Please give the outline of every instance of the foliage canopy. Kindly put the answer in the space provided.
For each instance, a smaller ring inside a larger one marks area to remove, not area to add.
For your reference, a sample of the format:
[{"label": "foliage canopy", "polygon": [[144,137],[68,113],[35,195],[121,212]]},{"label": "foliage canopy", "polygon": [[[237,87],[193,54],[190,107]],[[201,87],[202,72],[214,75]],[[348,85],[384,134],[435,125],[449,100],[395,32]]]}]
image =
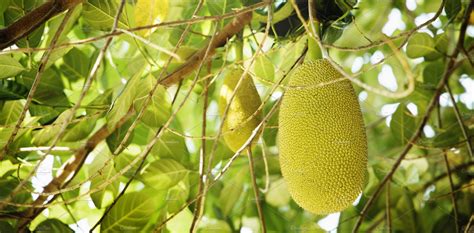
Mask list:
[{"label": "foliage canopy", "polygon": [[[35,0],[1,0],[0,8],[0,74],[0,233],[26,229],[42,232],[102,231],[107,232],[186,232],[191,229],[203,232],[261,231],[263,219],[268,232],[321,232],[326,229],[341,232],[361,231],[406,232],[468,232],[474,225],[473,171],[474,101],[474,29],[473,0],[398,0],[388,1],[366,0],[315,0],[316,9],[308,11],[308,1],[208,0],[67,0],[57,1]],[[278,107],[284,91],[292,87],[287,85],[287,76],[302,62],[327,57],[352,82],[361,105],[369,143],[368,181],[360,198],[351,208],[330,217],[338,220],[332,227],[324,224],[330,218],[310,214],[297,206],[290,196],[280,171],[276,139],[278,131]],[[222,121],[225,116],[219,115],[218,102],[225,72],[230,66],[240,66],[253,78],[262,99],[263,122],[258,126],[262,131],[250,156],[244,148],[235,153],[228,149],[223,139]]]}]

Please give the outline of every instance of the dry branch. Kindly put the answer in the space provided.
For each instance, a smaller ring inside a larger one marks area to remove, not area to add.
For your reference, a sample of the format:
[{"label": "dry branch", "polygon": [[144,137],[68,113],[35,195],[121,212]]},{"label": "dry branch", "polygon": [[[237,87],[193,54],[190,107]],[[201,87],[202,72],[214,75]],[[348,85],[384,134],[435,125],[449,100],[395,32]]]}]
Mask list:
[{"label": "dry branch", "polygon": [[4,29],[0,29],[0,51],[10,46],[20,39],[23,38],[39,27],[51,18],[56,15],[62,12],[75,6],[84,0],[50,0],[36,8]]}]

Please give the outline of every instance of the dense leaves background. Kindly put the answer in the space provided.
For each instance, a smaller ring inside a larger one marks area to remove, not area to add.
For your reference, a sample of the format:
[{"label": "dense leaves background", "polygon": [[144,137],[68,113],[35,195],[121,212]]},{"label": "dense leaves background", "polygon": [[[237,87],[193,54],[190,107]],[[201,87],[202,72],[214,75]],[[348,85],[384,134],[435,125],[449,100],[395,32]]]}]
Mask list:
[{"label": "dense leaves background", "polygon": [[[218,17],[259,3],[253,0],[213,0],[200,2],[192,0],[127,0],[110,47],[106,50],[96,73],[90,75],[106,41],[105,35],[111,31],[121,0],[88,0],[73,9],[54,50],[45,64],[41,79],[16,137],[9,143],[41,63],[41,58],[50,46],[66,14],[58,15],[0,54],[0,147],[7,149],[0,163],[1,232],[13,232],[21,216],[48,183],[61,172],[61,167],[104,125],[111,129],[131,113],[128,120],[94,148],[75,177],[56,193],[56,198],[27,228],[41,232],[87,231],[101,221],[96,231],[112,232],[137,231],[188,232],[195,214],[196,198],[201,196],[199,167],[201,153],[205,154],[204,169],[212,182],[205,198],[203,215],[198,228],[199,232],[260,231],[247,156],[236,156],[224,145],[220,128],[222,116],[218,116],[217,105],[223,72],[229,64],[239,64],[248,69],[255,81],[264,104],[264,113],[269,114],[286,88],[286,77],[301,59],[319,58],[317,43],[299,23],[281,33],[289,23],[275,24],[265,41],[265,24],[255,19],[244,30],[218,49],[210,61],[172,87],[154,86],[157,81],[186,62],[193,53],[204,48],[215,32],[233,19]],[[434,1],[421,0],[391,1],[362,0],[358,2],[340,1],[319,1],[318,18],[322,20],[317,34],[332,60],[360,81],[354,84],[364,114],[369,142],[369,178],[363,194],[355,206],[333,217],[339,220],[333,231],[350,232],[358,219],[359,213],[390,170],[407,143],[415,144],[365,215],[359,231],[430,232],[453,232],[473,225],[473,179],[472,144],[474,132],[473,26],[468,26],[463,49],[458,55],[453,73],[419,139],[410,141],[426,112],[457,43],[463,18],[470,3],[462,0]],[[316,216],[302,210],[291,199],[279,170],[277,145],[278,117],[277,113],[270,115],[254,151],[256,181],[261,190],[261,202],[267,228],[269,232],[322,232],[318,222],[327,216]],[[2,0],[0,4],[0,25],[7,26],[41,4],[41,0]],[[93,80],[88,91],[81,93],[87,79]],[[144,30],[134,31],[127,29],[156,24]],[[268,11],[260,7],[258,14],[265,19]],[[411,81],[415,88],[406,95],[400,93],[409,89]],[[22,181],[22,188],[8,198]],[[276,1],[274,5],[280,7],[286,1]],[[291,22],[299,22],[294,14]],[[230,168],[221,173],[230,161]],[[199,16],[211,16],[203,21]],[[150,101],[146,100],[152,90]]]}]

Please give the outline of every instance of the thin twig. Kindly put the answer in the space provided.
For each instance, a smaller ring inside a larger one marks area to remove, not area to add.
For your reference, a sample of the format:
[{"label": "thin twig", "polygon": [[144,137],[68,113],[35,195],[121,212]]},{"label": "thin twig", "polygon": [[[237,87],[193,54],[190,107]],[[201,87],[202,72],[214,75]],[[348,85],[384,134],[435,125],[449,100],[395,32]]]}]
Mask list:
[{"label": "thin twig", "polygon": [[[72,212],[69,206],[69,204],[65,203],[64,206],[66,210],[68,213],[68,214],[74,222],[74,223],[79,230],[83,231],[83,230],[80,226],[76,218]],[[58,195],[60,196],[62,200],[65,200],[64,196],[62,193]]]},{"label": "thin twig", "polygon": [[[57,202],[57,204],[66,203],[72,203],[78,200],[83,197],[91,194],[101,190],[111,183],[119,178],[128,171],[136,164],[144,158],[151,150],[161,137],[163,134],[163,130],[160,133],[151,139],[149,143],[145,146],[144,150],[134,159],[122,169],[113,176],[103,183],[99,184],[93,189],[89,190],[89,191],[79,195],[76,197],[63,202]],[[173,112],[166,122],[162,127],[167,129],[176,116],[178,112],[184,105],[188,99],[198,81],[198,75],[196,75],[194,80],[189,90],[185,95],[182,101],[178,107]],[[7,205],[15,206],[19,207],[40,208],[46,208],[52,205],[51,203],[45,204],[32,204],[14,203],[1,200],[0,203]],[[58,193],[60,192],[54,191],[44,191],[50,193]],[[173,102],[176,100],[174,98]]]},{"label": "thin twig", "polygon": [[[101,217],[91,229],[90,232],[91,232],[100,225],[112,208],[125,193],[131,183],[136,177],[139,173],[144,165],[147,157],[150,153],[146,154],[130,179],[129,179],[124,187],[117,197],[114,200],[110,206],[106,209]],[[179,92],[179,88],[178,88],[173,98],[171,106],[173,106],[177,98],[178,92]],[[156,134],[159,134],[163,129],[162,125],[158,130]]]},{"label": "thin twig", "polygon": [[432,197],[431,198],[430,200],[427,201],[433,202],[439,199],[443,198],[450,197],[452,193],[454,193],[458,192],[463,191],[463,190],[468,188],[474,186],[474,183],[469,183],[465,185],[460,185],[459,188],[458,188],[451,192],[451,191],[448,192],[443,194]]},{"label": "thin twig", "polygon": [[391,190],[390,185],[391,187],[391,182],[387,182],[386,186],[386,213],[387,229],[388,233],[390,233],[392,232],[391,227],[392,229],[391,211],[390,205],[391,197]]},{"label": "thin twig", "polygon": [[474,214],[471,214],[469,221],[465,228],[464,233],[470,233],[471,231],[470,232],[471,225],[474,220]]},{"label": "thin twig", "polygon": [[463,135],[466,140],[466,144],[468,151],[468,153],[472,159],[473,157],[473,148],[468,134],[462,118],[461,115],[460,111],[455,100],[452,92],[450,86],[449,88],[449,83],[446,83],[445,88],[447,92],[449,95],[450,99],[453,104],[453,109],[457,120],[460,127],[461,131]]},{"label": "thin twig", "polygon": [[[20,127],[24,120],[27,112],[41,80],[48,61],[50,57],[52,52],[52,48],[58,41],[66,24],[72,15],[73,9],[70,9],[66,14],[59,27],[55,33],[53,38],[51,42],[51,47],[43,55],[40,62],[38,71],[36,75],[31,88],[28,94],[26,101],[18,119],[8,140],[4,147],[0,151],[0,161],[3,160],[3,153],[6,155],[8,152],[8,147],[14,140],[19,131]],[[28,178],[20,182],[12,191],[9,195],[4,201],[9,202],[20,190],[29,180]],[[29,177],[31,177],[37,170],[38,166],[36,166],[30,173]],[[5,207],[4,203],[0,203],[0,211]],[[43,160],[45,157],[43,155]]]},{"label": "thin twig", "polygon": [[[204,91],[203,109],[202,118],[202,127],[201,134],[202,134],[200,155],[199,160],[199,175],[198,194],[202,194],[205,188],[206,184],[205,169],[206,147],[206,135],[208,99],[209,95],[208,96],[209,80],[206,80]],[[197,200],[195,207],[194,212],[193,220],[190,228],[190,232],[192,233],[196,232],[201,218],[204,211],[205,203],[205,199],[201,195]]]},{"label": "thin twig", "polygon": [[160,83],[165,86],[170,86],[185,78],[187,74],[195,70],[200,62],[205,59],[205,54],[208,53],[207,59],[210,59],[215,52],[218,47],[225,45],[228,40],[233,36],[242,30],[244,26],[250,22],[252,18],[252,12],[247,12],[236,17],[233,21],[222,28],[209,43],[205,48],[196,53],[187,60],[189,61],[169,75],[160,80]]},{"label": "thin twig", "polygon": [[66,14],[59,27],[55,33],[50,45],[49,49],[42,55],[37,73],[31,87],[27,97],[23,108],[19,116],[14,128],[5,145],[0,152],[0,161],[3,160],[3,153],[6,155],[8,152],[8,146],[13,143],[14,140],[19,131],[20,127],[23,122],[27,112],[35,94],[38,87],[42,79],[42,75],[46,68],[49,59],[53,51],[53,47],[58,41],[64,29],[66,24],[70,18],[73,10],[69,10]]},{"label": "thin twig", "polygon": [[[124,187],[121,191],[113,201],[106,209],[99,220],[98,220],[90,230],[90,232],[92,232],[100,225],[107,215],[112,209],[120,199],[123,196],[133,180],[137,177],[144,165],[147,157],[149,153],[141,160],[141,162],[138,167],[133,174],[128,180]],[[158,134],[162,131],[163,127],[160,127],[157,131],[156,135],[157,134]]]},{"label": "thin twig", "polygon": [[[224,122],[225,122],[232,102],[236,94],[236,91],[240,86],[245,76],[249,74],[250,67],[251,67],[256,59],[257,55],[262,52],[262,47],[268,36],[270,29],[271,22],[273,17],[273,13],[271,5],[274,1],[270,0],[265,2],[269,5],[267,17],[267,25],[265,29],[265,33],[262,39],[262,41],[259,45],[257,51],[253,55],[248,65],[244,70],[235,86],[233,91],[227,101],[227,105],[225,107],[221,117],[222,119],[216,134],[216,138],[213,144],[211,151],[209,155],[207,176],[211,176],[212,163],[214,158],[214,155],[217,149],[219,140],[222,135]],[[244,144],[233,156],[240,154],[245,148]],[[202,195],[205,197],[207,193],[207,188]],[[232,157],[228,164],[229,164],[233,161],[234,157]],[[251,138],[255,137],[257,134],[252,134]],[[254,112],[254,114],[258,114],[258,110]],[[255,117],[252,113],[251,117]],[[224,169],[229,169],[224,166]],[[261,106],[263,109],[263,102]]]},{"label": "thin twig", "polygon": [[[453,67],[455,66],[455,58],[458,55],[465,36],[467,26],[469,17],[469,13],[466,13],[461,28],[459,39],[455,50],[449,60],[448,64],[447,64],[442,77],[434,93],[433,97],[430,101],[427,108],[425,113],[419,125],[411,138],[390,170],[381,182],[373,194],[369,199],[361,211],[360,216],[353,229],[353,233],[357,232],[369,208],[371,207],[375,200],[379,195],[383,187],[392,176],[395,172],[407,154],[413,146],[416,141],[421,135],[423,129],[429,118],[431,113],[436,106],[439,100],[439,96],[450,76],[454,71]],[[465,12],[469,12],[473,7],[471,3],[469,9]]]},{"label": "thin twig", "polygon": [[[69,116],[66,118],[65,122],[55,137],[51,144],[51,147],[54,147],[60,140],[65,133],[69,124],[73,119],[75,114],[85,97],[92,84],[102,62],[105,56],[107,50],[112,42],[113,38],[108,38],[104,45],[101,49],[89,74],[84,84],[79,97],[75,105],[71,108]],[[115,16],[113,25],[111,31],[113,32],[117,30],[121,15],[126,3],[126,0],[121,0],[119,7]],[[50,152],[45,152],[48,153]]]},{"label": "thin twig", "polygon": [[[229,159],[229,161],[216,176],[206,187],[206,191],[213,187],[213,185],[217,183],[236,159],[245,148],[250,145],[253,140],[260,130],[268,121],[271,116],[275,113],[276,109],[278,109],[279,105],[281,99],[278,99],[267,115],[263,119],[260,123],[254,130],[249,138],[238,151],[236,151],[234,155]],[[190,205],[197,201],[198,195],[197,197],[189,201],[184,205],[176,212],[171,215],[157,226],[154,231],[155,232],[164,227],[166,223],[172,219],[177,215],[183,210],[187,208]],[[205,192],[200,195],[204,195],[206,192]]]},{"label": "thin twig", "polygon": [[[133,131],[144,114],[146,109],[158,87],[163,84],[163,80],[177,72],[184,76],[178,78],[174,80],[176,84],[185,78],[184,77],[195,69],[201,63],[203,58],[190,60],[190,57],[187,62],[181,66],[181,68],[175,71],[171,74],[167,76],[163,79],[164,74],[165,75],[172,60],[172,57],[170,57],[164,67],[161,71],[158,79],[148,94],[144,101],[143,105],[140,110],[135,120],[131,125],[127,131],[124,137],[117,148],[113,153],[116,154],[123,149],[124,146],[130,137]],[[191,24],[188,24],[174,48],[173,53],[175,53],[178,51],[179,47],[184,41],[185,37],[188,33],[191,27]],[[210,49],[215,33],[209,43],[209,44],[195,54],[202,53],[203,57],[209,47]],[[204,2],[200,1],[193,13],[193,17],[196,16],[202,7],[203,3]],[[210,50],[215,49],[214,47]],[[194,55],[191,57],[195,57]]]},{"label": "thin twig", "polygon": [[268,192],[270,184],[270,175],[269,171],[268,162],[266,154],[266,148],[264,140],[262,139],[261,147],[262,153],[262,157],[264,165],[265,175],[265,184],[263,189],[261,189],[262,193],[264,193]]},{"label": "thin twig", "polygon": [[[275,112],[279,105],[281,98],[275,102],[275,103],[266,116],[263,118],[261,123],[255,128],[250,137],[238,151],[231,157],[229,161],[216,176],[210,183],[206,188],[208,190],[222,177],[231,165],[240,154],[253,140],[260,128],[264,128],[270,118]],[[179,209],[179,210],[172,214],[159,225],[155,228],[154,232],[156,232],[166,225],[165,224],[179,214],[183,210],[187,208],[187,207],[195,202],[199,196],[199,193],[198,196],[192,200],[189,201]],[[292,66],[290,69],[291,70],[295,68],[297,64],[299,64],[304,60],[304,56],[307,50],[305,50],[302,54]],[[275,84],[274,88],[277,88],[285,79],[290,72],[288,72]]]},{"label": "thin twig", "polygon": [[343,51],[355,51],[366,50],[383,45],[384,45],[390,41],[392,41],[405,37],[404,41],[406,41],[416,32],[424,27],[428,26],[436,20],[442,14],[446,0],[442,0],[440,4],[440,6],[434,15],[429,19],[425,22],[412,29],[408,31],[403,32],[397,35],[392,37],[386,38],[376,41],[374,41],[366,45],[355,47],[349,47],[339,46],[332,44],[324,44],[323,43],[324,47],[334,48]]},{"label": "thin twig", "polygon": [[[431,181],[424,184],[422,188],[418,190],[416,190],[416,192],[420,192],[427,189],[429,187],[439,181],[448,176],[448,172],[441,174],[432,179]],[[451,173],[455,173],[455,172],[469,168],[472,166],[474,166],[474,161],[470,161],[470,162],[459,165],[451,169],[450,170]]]},{"label": "thin twig", "polygon": [[[453,207],[455,223],[455,232],[459,232],[458,219],[458,211],[455,193],[454,192],[454,185],[453,181],[450,167],[448,159],[448,154],[446,149],[442,149],[443,156],[447,172],[446,172],[448,176],[449,180],[451,195],[451,200]],[[441,110],[441,106],[442,105],[438,104],[437,111],[438,115],[437,116],[438,124],[439,128],[442,128],[443,124],[442,125]],[[447,82],[446,86],[447,88],[448,84]],[[455,102],[452,103],[455,105]]]},{"label": "thin twig", "polygon": [[252,183],[254,194],[257,209],[259,218],[261,223],[262,233],[266,233],[266,227],[265,220],[262,208],[260,201],[259,189],[257,184],[256,181],[256,175],[254,169],[254,164],[251,147],[250,145],[248,148],[247,146],[247,153],[249,161],[249,165]]},{"label": "thin twig", "polygon": [[[126,29],[122,29],[129,32],[133,32],[143,30],[147,30],[155,28],[168,27],[174,27],[182,25],[189,25],[202,22],[209,21],[219,21],[230,18],[253,11],[264,6],[269,3],[264,2],[260,2],[246,7],[245,8],[220,15],[212,16],[195,16],[190,19],[171,21],[162,22],[157,24],[149,25]],[[69,42],[63,43],[52,48],[55,49],[69,47],[78,45],[91,43],[100,40],[118,36],[124,34],[124,32],[116,30],[116,31],[105,34],[100,36]],[[26,53],[30,52],[43,51],[49,48],[20,48],[18,49],[13,49],[5,51],[0,51],[0,54],[5,54],[17,52]]]},{"label": "thin twig", "polygon": [[[69,124],[73,119],[76,111],[78,110],[81,105],[81,103],[90,87],[93,80],[96,74],[107,49],[109,46],[113,38],[108,38],[104,46],[101,50],[91,71],[84,85],[79,98],[75,105],[71,109],[69,116],[65,119],[64,123],[59,131],[56,135],[51,144],[49,148],[44,154],[49,154],[59,141],[66,131]],[[35,168],[28,174],[27,178],[18,185],[13,190],[10,196],[14,196],[29,180],[33,176],[41,162],[45,157],[43,157]],[[70,17],[72,13],[73,9],[70,9],[67,13],[58,31],[53,39],[52,43],[51,50],[53,48],[61,33],[67,21]],[[125,4],[125,0],[122,0],[115,18],[112,30],[113,32],[117,28],[120,16]],[[25,107],[23,117],[18,119],[17,125],[15,129],[20,126],[23,121],[25,116],[28,109],[28,98]],[[46,61],[40,65],[40,69],[37,74],[37,78],[34,80],[38,79],[38,74],[42,73],[41,69],[42,65],[45,66],[47,62],[47,58]],[[0,203],[0,209],[4,208],[4,203],[9,201],[12,199],[8,199],[4,202]],[[12,135],[10,139],[14,139],[16,133],[12,133]],[[33,86],[30,92],[33,91]],[[31,104],[31,98],[30,101]]]},{"label": "thin twig", "polygon": [[[128,114],[123,117],[119,122],[110,129],[109,130],[110,125],[105,125],[102,127],[88,139],[86,143],[75,153],[75,155],[66,162],[62,169],[62,172],[57,175],[49,184],[44,187],[44,192],[49,192],[60,189],[66,183],[71,180],[77,175],[89,153],[94,150],[96,146],[113,132],[124,124],[133,114],[133,108],[130,108]],[[45,209],[45,207],[37,208],[31,207],[26,210],[24,216],[28,219],[18,222],[19,229],[25,228],[30,221]],[[47,201],[48,196],[39,196],[33,203],[33,205],[40,205]]]},{"label": "thin twig", "polygon": [[455,193],[454,190],[455,190],[452,177],[448,159],[447,151],[445,150],[443,150],[444,156],[443,156],[449,180],[450,188],[451,200],[453,207],[455,224],[455,232],[459,232],[459,227],[458,210]]}]

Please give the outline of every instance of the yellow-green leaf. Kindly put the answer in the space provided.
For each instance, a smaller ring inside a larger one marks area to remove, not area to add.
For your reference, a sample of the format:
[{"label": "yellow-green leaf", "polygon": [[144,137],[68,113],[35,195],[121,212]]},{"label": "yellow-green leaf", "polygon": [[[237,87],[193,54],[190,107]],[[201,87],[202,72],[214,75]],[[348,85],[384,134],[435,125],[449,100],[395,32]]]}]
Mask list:
[{"label": "yellow-green leaf", "polygon": [[[136,3],[134,13],[136,26],[141,26],[150,25],[155,23],[162,22],[167,15],[168,11],[168,0],[137,0]],[[142,30],[137,33],[142,36],[146,36],[150,35],[153,31],[153,29],[146,30]]]}]

